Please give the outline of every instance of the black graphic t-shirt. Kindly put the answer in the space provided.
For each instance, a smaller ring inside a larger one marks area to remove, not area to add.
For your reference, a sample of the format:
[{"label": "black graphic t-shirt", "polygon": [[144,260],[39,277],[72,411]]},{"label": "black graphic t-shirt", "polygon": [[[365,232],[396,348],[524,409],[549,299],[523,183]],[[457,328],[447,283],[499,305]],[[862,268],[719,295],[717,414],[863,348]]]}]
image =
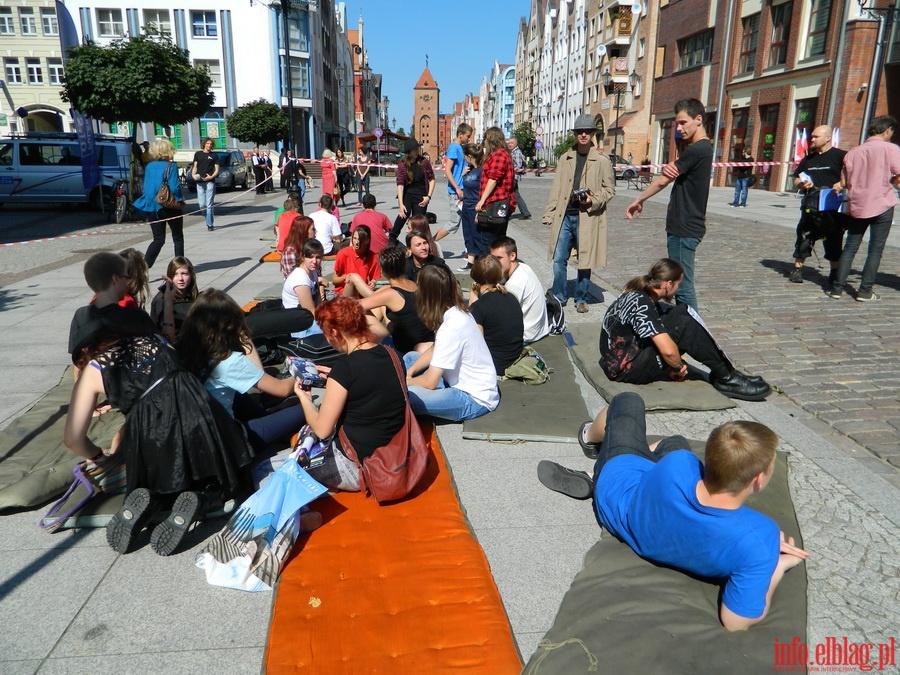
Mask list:
[{"label": "black graphic t-shirt", "polygon": [[608,377],[613,380],[618,379],[622,373],[630,370],[632,362],[640,351],[651,346],[653,337],[666,331],[661,322],[657,306],[645,292],[631,291],[620,295],[611,305],[604,316],[600,337],[601,366]]},{"label": "black graphic t-shirt", "polygon": [[799,178],[800,173],[805,172],[811,177],[815,188],[830,188],[841,179],[841,173],[843,165],[843,161],[846,151],[836,148],[831,148],[823,153],[812,153],[802,158],[792,176]]}]

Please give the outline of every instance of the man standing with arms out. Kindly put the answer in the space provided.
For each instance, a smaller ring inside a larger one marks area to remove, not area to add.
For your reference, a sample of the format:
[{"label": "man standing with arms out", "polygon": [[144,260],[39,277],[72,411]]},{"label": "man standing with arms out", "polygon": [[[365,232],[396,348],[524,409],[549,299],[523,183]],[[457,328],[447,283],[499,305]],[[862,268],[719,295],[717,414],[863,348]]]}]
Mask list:
[{"label": "man standing with arms out", "polygon": [[836,211],[820,211],[819,206],[820,191],[833,189],[840,181],[844,158],[847,153],[832,146],[832,128],[823,124],[811,132],[809,153],[800,162],[793,175],[794,188],[806,191],[801,206],[801,217],[797,227],[797,235],[794,253],[794,267],[789,276],[789,280],[794,283],[803,283],[802,269],[805,261],[810,255],[817,239],[822,239],[825,259],[829,261],[831,268],[828,279],[828,289],[834,284],[841,254],[845,217]]},{"label": "man standing with arms out", "polygon": [[519,182],[524,176],[526,172],[526,163],[525,158],[522,152],[518,147],[518,142],[516,136],[510,136],[507,142],[516,176],[515,183],[515,194],[517,207],[523,220],[530,220],[532,216],[524,200],[521,196],[519,190]]},{"label": "man standing with arms out", "polygon": [[615,194],[615,179],[612,165],[608,157],[598,151],[593,144],[596,126],[591,115],[580,115],[575,121],[573,132],[577,142],[576,147],[563,154],[559,160],[543,222],[553,228],[549,242],[549,254],[552,259],[554,274],[552,292],[564,306],[567,302],[567,262],[573,247],[578,247],[578,269],[574,295],[577,313],[588,312],[587,302],[592,268],[605,266],[607,255],[607,237],[606,206]]},{"label": "man standing with arms out", "polygon": [[674,182],[667,211],[666,224],[668,257],[678,262],[684,271],[683,281],[676,295],[677,302],[699,309],[694,284],[696,250],[706,231],[705,221],[713,156],[712,147],[703,124],[706,109],[698,99],[682,99],[676,103],[674,109],[676,130],[688,145],[677,160],[664,166],[661,175],[642,192],[626,210],[626,218],[633,219],[640,215],[645,201]]},{"label": "man standing with arms out", "polygon": [[[444,171],[447,178],[447,186],[450,211],[450,218],[447,226],[439,229],[434,238],[436,242],[458,230],[461,223],[461,202],[463,198],[462,180],[466,165],[463,146],[469,142],[473,133],[472,126],[462,122],[457,128],[455,141],[448,146],[444,160]],[[461,270],[471,268],[471,263],[467,262]]]},{"label": "man standing with arms out", "polygon": [[360,225],[367,225],[370,230],[370,249],[376,256],[387,246],[389,240],[388,236],[393,226],[387,216],[374,210],[377,203],[375,195],[367,194],[362,198],[363,211],[355,215],[351,223],[350,230],[351,234]]},{"label": "man standing with arms out", "polygon": [[898,122],[894,117],[888,115],[875,118],[870,124],[866,142],[850,150],[844,158],[843,177],[842,183],[848,192],[849,214],[846,243],[838,267],[837,278],[827,294],[832,298],[839,299],[864,234],[869,228],[869,242],[867,255],[856,300],[862,302],[878,300],[879,296],[872,291],[882,255],[891,227],[897,198],[893,186],[900,185],[900,147],[890,142]]},{"label": "man standing with arms out", "polygon": [[208,231],[214,231],[214,201],[216,185],[214,181],[220,170],[217,154],[213,151],[214,141],[210,138],[205,138],[202,144],[203,150],[196,152],[194,156],[191,171],[196,184],[198,199],[198,208],[205,211],[205,218]]},{"label": "man standing with arms out", "polygon": [[505,278],[504,286],[518,301],[522,310],[524,322],[523,340],[527,345],[549,335],[549,325],[546,302],[540,281],[532,269],[517,259],[517,245],[514,239],[507,237],[499,237],[491,242],[489,252],[499,260]]}]

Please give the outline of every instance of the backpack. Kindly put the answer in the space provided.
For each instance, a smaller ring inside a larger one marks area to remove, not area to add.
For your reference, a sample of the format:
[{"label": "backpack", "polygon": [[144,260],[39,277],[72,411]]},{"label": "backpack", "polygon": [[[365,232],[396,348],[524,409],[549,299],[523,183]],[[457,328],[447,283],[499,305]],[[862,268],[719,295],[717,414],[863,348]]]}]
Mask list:
[{"label": "backpack", "polygon": [[529,385],[539,385],[545,383],[550,377],[550,370],[543,358],[529,346],[525,346],[518,357],[505,371],[499,380],[519,380]]},{"label": "backpack", "polygon": [[558,298],[553,294],[552,290],[547,290],[545,297],[549,327],[549,333],[553,335],[561,335],[567,330],[567,326],[562,305]]}]

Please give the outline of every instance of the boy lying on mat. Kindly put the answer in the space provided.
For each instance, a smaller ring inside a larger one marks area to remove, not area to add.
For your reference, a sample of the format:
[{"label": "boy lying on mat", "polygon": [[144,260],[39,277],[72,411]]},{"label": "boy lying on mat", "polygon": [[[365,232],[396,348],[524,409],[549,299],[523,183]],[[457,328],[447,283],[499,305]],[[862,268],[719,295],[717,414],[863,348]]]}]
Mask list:
[{"label": "boy lying on mat", "polygon": [[765,488],[773,473],[778,437],[764,425],[750,421],[729,422],[714,429],[707,440],[705,465],[689,450],[687,441],[681,436],[671,436],[651,446],[647,444],[644,402],[636,393],[624,393],[616,396],[594,421],[583,424],[578,438],[586,455],[596,459],[593,481],[588,475],[545,460],[538,464],[538,478],[546,487],[580,500],[593,496],[595,512],[602,525],[646,559],[705,577],[726,579],[718,617],[728,631],[745,630],[766,617],[774,591],[786,571],[809,557],[786,538],[773,520],[743,505],[747,498]]}]

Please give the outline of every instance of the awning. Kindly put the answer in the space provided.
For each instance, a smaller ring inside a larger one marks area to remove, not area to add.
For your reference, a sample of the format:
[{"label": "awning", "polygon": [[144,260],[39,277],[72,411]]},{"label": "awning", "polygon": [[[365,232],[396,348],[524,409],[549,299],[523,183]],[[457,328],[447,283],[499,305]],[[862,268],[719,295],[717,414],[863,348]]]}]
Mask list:
[{"label": "awning", "polygon": [[624,128],[628,123],[637,113],[635,112],[627,112],[629,113],[620,114],[617,126],[612,126],[607,130],[606,134],[617,135],[624,134]]},{"label": "awning", "polygon": [[[401,140],[401,141],[406,140],[409,136],[400,135],[388,130],[383,130],[382,142],[386,142],[390,138]],[[374,134],[366,134],[357,136],[359,142],[366,143],[374,142],[378,141]]]}]

